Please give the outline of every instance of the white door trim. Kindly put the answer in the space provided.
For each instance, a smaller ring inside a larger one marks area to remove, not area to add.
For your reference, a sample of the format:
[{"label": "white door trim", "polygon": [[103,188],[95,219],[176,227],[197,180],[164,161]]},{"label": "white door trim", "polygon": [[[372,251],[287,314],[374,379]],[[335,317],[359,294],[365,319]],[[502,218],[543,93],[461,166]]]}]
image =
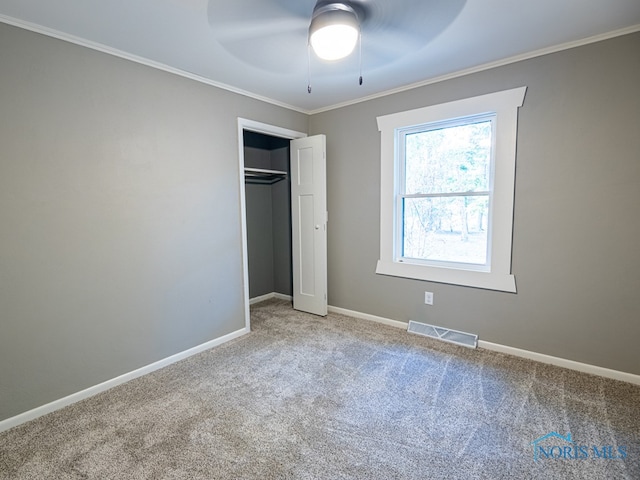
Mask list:
[{"label": "white door trim", "polygon": [[246,219],[246,196],[244,178],[244,142],[243,133],[245,130],[288,139],[293,139],[307,137],[307,133],[301,132],[243,118],[238,117],[238,148],[239,168],[238,173],[239,181],[241,229],[242,254],[243,284],[245,323],[246,330],[250,332],[250,310],[248,260],[247,228]]}]

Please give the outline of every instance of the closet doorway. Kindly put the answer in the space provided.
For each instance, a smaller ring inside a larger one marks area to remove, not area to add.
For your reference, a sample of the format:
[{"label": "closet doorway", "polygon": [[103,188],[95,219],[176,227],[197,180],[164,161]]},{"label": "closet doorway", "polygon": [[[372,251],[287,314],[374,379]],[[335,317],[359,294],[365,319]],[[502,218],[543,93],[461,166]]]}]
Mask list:
[{"label": "closet doorway", "polygon": [[289,167],[289,140],[244,130],[244,159],[247,241],[249,284],[249,299],[255,299],[271,294],[292,297],[291,238],[291,209]]},{"label": "closet doorway", "polygon": [[241,202],[243,249],[245,312],[246,327],[250,330],[249,302],[272,296],[287,298],[293,297],[292,285],[293,281],[292,270],[290,174],[290,140],[306,137],[305,133],[290,130],[246,119],[238,119],[239,154],[241,181]]},{"label": "closet doorway", "polygon": [[238,125],[242,230],[245,310],[246,328],[250,329],[250,301],[276,296],[293,299],[293,308],[318,315],[327,315],[327,222],[326,199],[326,139],[323,134],[310,137],[303,133],[239,118]]}]

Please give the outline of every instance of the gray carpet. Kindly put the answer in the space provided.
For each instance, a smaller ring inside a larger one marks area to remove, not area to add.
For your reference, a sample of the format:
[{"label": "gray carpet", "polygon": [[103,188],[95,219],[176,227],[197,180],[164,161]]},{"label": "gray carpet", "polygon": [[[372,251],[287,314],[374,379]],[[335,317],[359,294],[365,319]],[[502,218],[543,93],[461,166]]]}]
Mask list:
[{"label": "gray carpet", "polygon": [[[640,386],[603,379],[492,352],[467,349],[408,334],[402,330],[334,314],[321,318],[296,312],[285,301],[271,300],[252,307],[252,333],[176,364],[0,434],[0,479],[370,479],[640,479]],[[551,432],[571,435],[571,443],[554,435],[535,444],[543,448],[534,461],[534,441]]]}]

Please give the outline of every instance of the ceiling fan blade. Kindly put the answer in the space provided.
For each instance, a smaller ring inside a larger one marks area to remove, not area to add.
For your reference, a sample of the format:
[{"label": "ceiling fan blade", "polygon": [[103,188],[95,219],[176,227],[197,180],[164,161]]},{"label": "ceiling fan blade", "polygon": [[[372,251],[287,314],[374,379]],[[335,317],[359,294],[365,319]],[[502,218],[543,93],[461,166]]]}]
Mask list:
[{"label": "ceiling fan blade", "polygon": [[308,22],[295,18],[282,18],[266,22],[263,20],[247,20],[231,23],[213,26],[212,27],[216,39],[222,44],[253,39],[258,39],[269,36],[293,34],[307,31],[308,27]]},{"label": "ceiling fan blade", "polygon": [[290,15],[293,15],[299,18],[303,18],[310,22],[313,11],[318,0],[269,0],[270,3],[278,5],[283,10],[289,12]]},{"label": "ceiling fan blade", "polygon": [[[370,13],[364,21],[362,27],[363,33],[371,31],[378,35],[385,35],[408,39],[413,38],[417,42],[433,38],[444,30],[458,15],[466,3],[466,0],[422,0],[418,2],[411,0],[396,0],[391,7],[390,2],[378,1],[372,4]],[[403,2],[407,8],[402,7]]]},{"label": "ceiling fan blade", "polygon": [[249,21],[258,23],[269,24],[276,21],[295,19],[303,20],[308,24],[311,18],[304,11],[300,12],[299,9],[291,8],[285,2],[277,1],[262,1],[258,2],[251,0],[238,0],[222,2],[218,0],[209,0],[208,5],[207,12],[209,24],[213,27],[217,27],[233,25]]},{"label": "ceiling fan blade", "polygon": [[467,0],[397,0],[392,3],[382,0],[376,0],[368,4],[365,18],[362,23],[363,56],[368,55],[380,61],[393,61],[424,47],[441,32],[459,15]]},{"label": "ceiling fan blade", "polygon": [[238,39],[233,41],[226,41],[222,46],[232,55],[254,68],[258,68],[266,72],[282,75],[306,70],[307,42],[307,30],[294,30],[283,33],[275,33],[253,38]]},{"label": "ceiling fan blade", "polygon": [[298,70],[306,54],[308,29],[310,19],[305,10],[313,11],[313,1],[303,8],[300,4],[308,1],[290,3],[283,0],[260,1],[248,0],[239,0],[224,2],[209,0],[208,7],[208,20],[215,38],[222,47],[235,57],[251,66],[269,72],[281,74]]}]

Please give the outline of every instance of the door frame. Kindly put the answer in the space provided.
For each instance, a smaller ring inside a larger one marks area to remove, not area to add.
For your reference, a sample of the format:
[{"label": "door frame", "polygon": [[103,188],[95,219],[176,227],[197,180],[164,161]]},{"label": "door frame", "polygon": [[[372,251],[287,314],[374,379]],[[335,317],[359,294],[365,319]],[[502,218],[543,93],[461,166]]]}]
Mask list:
[{"label": "door frame", "polygon": [[308,137],[307,133],[297,131],[244,118],[238,117],[238,148],[239,168],[238,172],[239,178],[241,229],[242,255],[243,281],[244,312],[246,329],[250,332],[250,309],[249,286],[248,257],[247,223],[246,212],[246,195],[244,177],[244,168],[245,164],[244,153],[244,139],[243,134],[245,130],[291,140],[294,139]]}]

